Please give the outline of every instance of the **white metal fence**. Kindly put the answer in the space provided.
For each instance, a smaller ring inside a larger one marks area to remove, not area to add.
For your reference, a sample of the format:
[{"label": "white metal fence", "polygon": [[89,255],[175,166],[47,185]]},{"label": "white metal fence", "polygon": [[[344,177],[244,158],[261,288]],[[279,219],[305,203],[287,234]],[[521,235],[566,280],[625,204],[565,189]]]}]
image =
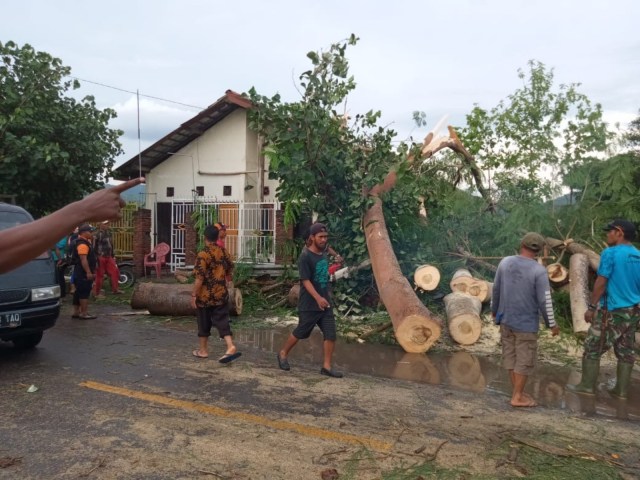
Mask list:
[{"label": "white metal fence", "polygon": [[186,225],[189,218],[196,209],[206,218],[206,223],[223,222],[227,227],[226,248],[235,261],[243,261],[255,263],[275,263],[276,239],[276,212],[280,205],[276,202],[222,202],[206,199],[195,202],[191,199],[181,200],[177,199],[172,202],[171,217],[171,270],[185,266],[185,237]]}]

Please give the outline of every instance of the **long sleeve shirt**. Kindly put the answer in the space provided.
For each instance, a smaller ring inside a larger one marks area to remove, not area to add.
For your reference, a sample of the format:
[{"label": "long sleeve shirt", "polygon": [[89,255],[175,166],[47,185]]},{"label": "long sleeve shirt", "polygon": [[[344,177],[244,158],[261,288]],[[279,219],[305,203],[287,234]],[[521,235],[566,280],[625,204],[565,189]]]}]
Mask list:
[{"label": "long sleeve shirt", "polygon": [[539,315],[541,314],[547,327],[552,328],[556,326],[551,297],[551,291],[547,273],[545,268],[532,259],[518,255],[504,258],[499,264],[494,281],[491,304],[492,313],[495,315],[496,323],[508,326],[515,331],[537,333],[539,329]]}]

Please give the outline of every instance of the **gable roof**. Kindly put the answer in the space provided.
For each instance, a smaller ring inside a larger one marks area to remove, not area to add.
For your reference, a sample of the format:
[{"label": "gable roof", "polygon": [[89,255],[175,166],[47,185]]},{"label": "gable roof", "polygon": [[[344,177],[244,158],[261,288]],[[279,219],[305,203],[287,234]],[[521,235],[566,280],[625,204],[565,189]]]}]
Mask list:
[{"label": "gable roof", "polygon": [[231,90],[226,90],[225,95],[214,103],[144,150],[140,155],[136,155],[117,168],[113,172],[114,178],[118,180],[126,180],[130,178],[137,178],[140,174],[140,165],[143,175],[171,157],[170,152],[176,152],[190,143],[228,115],[239,108],[247,109],[251,107],[251,102],[246,98]]}]

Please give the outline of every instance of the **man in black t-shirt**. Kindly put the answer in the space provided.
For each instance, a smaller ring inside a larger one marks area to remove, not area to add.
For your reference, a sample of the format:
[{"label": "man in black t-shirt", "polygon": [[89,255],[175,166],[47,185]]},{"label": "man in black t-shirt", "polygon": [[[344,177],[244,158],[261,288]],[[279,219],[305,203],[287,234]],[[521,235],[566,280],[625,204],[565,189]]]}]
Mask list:
[{"label": "man in black t-shirt", "polygon": [[329,276],[328,269],[329,265],[326,252],[328,237],[327,229],[324,224],[316,223],[311,226],[309,240],[298,260],[299,275],[301,284],[298,303],[299,321],[298,326],[289,336],[281,351],[277,355],[279,367],[283,370],[291,370],[287,357],[289,353],[299,340],[308,338],[316,325],[320,328],[324,336],[323,348],[324,352],[324,360],[321,374],[336,378],[341,378],[343,374],[332,369],[332,357],[335,346],[336,336],[336,328],[334,315],[329,300]]}]

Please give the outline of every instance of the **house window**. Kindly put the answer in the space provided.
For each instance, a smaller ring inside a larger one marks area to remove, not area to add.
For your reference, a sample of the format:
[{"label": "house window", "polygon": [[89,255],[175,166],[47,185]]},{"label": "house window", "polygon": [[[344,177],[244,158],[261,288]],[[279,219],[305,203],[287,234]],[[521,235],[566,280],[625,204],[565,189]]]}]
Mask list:
[{"label": "house window", "polygon": [[166,196],[169,197],[173,197],[174,195],[174,187],[167,187],[166,192]]},{"label": "house window", "polygon": [[197,186],[196,189],[197,195],[200,196],[204,196],[204,186]]},{"label": "house window", "polygon": [[226,185],[224,186],[223,187],[223,196],[231,196],[232,194],[232,188],[230,185]]}]

